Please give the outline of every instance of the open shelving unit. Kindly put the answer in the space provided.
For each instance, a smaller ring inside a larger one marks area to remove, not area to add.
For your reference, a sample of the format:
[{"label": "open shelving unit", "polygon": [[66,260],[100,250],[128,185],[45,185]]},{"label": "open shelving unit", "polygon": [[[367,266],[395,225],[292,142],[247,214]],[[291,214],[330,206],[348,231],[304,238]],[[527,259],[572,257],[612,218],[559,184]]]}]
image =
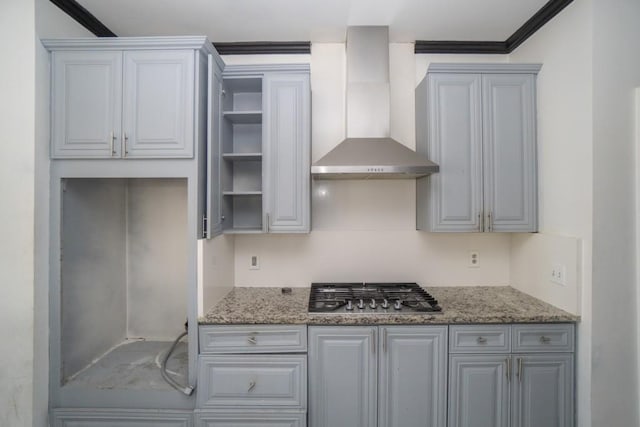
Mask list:
[{"label": "open shelving unit", "polygon": [[222,201],[223,229],[225,233],[260,233],[263,229],[263,130],[262,121],[263,99],[262,95],[263,85],[261,76],[236,76],[223,78],[222,117],[221,139],[222,143],[222,163],[221,168],[223,201]]}]

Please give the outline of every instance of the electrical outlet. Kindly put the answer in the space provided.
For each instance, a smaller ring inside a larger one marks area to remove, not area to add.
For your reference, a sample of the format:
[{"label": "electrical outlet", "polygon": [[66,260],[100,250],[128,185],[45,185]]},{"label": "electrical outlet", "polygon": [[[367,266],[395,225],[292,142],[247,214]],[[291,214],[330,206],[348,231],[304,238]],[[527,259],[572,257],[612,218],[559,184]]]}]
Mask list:
[{"label": "electrical outlet", "polygon": [[257,255],[252,255],[250,259],[250,264],[249,269],[252,270],[260,270],[259,259]]},{"label": "electrical outlet", "polygon": [[468,254],[468,267],[471,268],[477,268],[480,266],[479,259],[479,252],[475,251],[470,251]]},{"label": "electrical outlet", "polygon": [[561,264],[554,264],[551,269],[551,274],[550,278],[551,282],[555,283],[562,286],[566,286],[566,266]]}]

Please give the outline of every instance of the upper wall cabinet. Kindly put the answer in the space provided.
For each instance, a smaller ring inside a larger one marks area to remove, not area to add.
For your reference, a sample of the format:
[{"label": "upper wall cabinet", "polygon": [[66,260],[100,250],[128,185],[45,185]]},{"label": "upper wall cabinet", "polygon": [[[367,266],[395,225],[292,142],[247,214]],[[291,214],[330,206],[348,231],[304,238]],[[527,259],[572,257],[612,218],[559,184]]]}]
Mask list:
[{"label": "upper wall cabinet", "polygon": [[[305,65],[284,65],[280,66],[231,66],[224,69],[221,96],[222,110],[219,165],[221,180],[210,184],[221,186],[221,199],[220,222],[224,233],[293,233],[308,232],[310,228],[310,98],[309,67]],[[217,223],[219,219],[213,218],[213,223]]]},{"label": "upper wall cabinet", "polygon": [[517,64],[432,64],[427,74],[416,90],[417,151],[424,154],[440,166],[439,173],[417,180],[417,229],[435,232],[536,232],[537,227],[536,121],[535,77],[541,65]]},{"label": "upper wall cabinet", "polygon": [[194,156],[194,108],[196,93],[196,52],[201,51],[213,51],[211,45],[203,38],[160,38],[134,42],[125,38],[112,41],[45,41],[45,45],[51,50],[52,83],[51,156],[57,158],[190,158]]}]

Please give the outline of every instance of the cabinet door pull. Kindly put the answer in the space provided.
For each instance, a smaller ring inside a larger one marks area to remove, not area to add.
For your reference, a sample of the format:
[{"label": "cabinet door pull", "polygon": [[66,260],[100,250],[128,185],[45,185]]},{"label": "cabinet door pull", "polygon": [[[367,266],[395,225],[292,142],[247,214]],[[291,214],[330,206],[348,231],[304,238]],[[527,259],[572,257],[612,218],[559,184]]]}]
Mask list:
[{"label": "cabinet door pull", "polygon": [[512,358],[508,357],[505,359],[506,363],[506,377],[508,382],[510,381],[511,369],[511,359]]},{"label": "cabinet door pull", "polygon": [[266,225],[266,233],[269,233],[270,231],[270,218],[269,213],[266,213],[266,217],[265,221]]},{"label": "cabinet door pull", "polygon": [[487,343],[487,339],[484,337],[481,336],[477,337],[477,343],[480,344],[485,344]]},{"label": "cabinet door pull", "polygon": [[255,345],[256,343],[257,345],[257,340],[255,336],[255,334],[249,336],[247,340],[249,344]]},{"label": "cabinet door pull", "polygon": [[485,227],[485,217],[483,212],[482,212],[478,215],[480,215],[481,219],[480,231],[483,232]]},{"label": "cabinet door pull", "polygon": [[129,153],[128,146],[128,137],[125,131],[124,133],[123,131],[122,140],[124,155],[125,158]]},{"label": "cabinet door pull", "polygon": [[481,232],[482,230],[482,214],[480,213],[478,213],[478,231]]},{"label": "cabinet door pull", "polygon": [[114,132],[115,131],[111,131],[110,136],[110,156],[112,157],[116,154],[114,145],[115,141],[116,137],[117,138]]},{"label": "cabinet door pull", "polygon": [[249,384],[247,391],[247,392],[251,392],[254,388],[256,386],[256,382],[254,381],[250,381]]},{"label": "cabinet door pull", "polygon": [[376,333],[374,329],[371,333],[371,349],[373,354],[377,353],[376,352]]},{"label": "cabinet door pull", "polygon": [[492,217],[492,213],[493,212],[489,211],[488,216],[488,230],[489,232],[493,231]]},{"label": "cabinet door pull", "polygon": [[522,381],[522,358],[518,358],[518,370],[517,374],[518,378],[518,382],[521,383]]},{"label": "cabinet door pull", "polygon": [[385,352],[386,354],[387,348],[387,330],[388,329],[384,328],[382,330],[383,337],[382,335],[383,352]]},{"label": "cabinet door pull", "polygon": [[540,336],[540,339],[539,339],[542,344],[546,344],[550,342],[552,338],[544,336]]}]

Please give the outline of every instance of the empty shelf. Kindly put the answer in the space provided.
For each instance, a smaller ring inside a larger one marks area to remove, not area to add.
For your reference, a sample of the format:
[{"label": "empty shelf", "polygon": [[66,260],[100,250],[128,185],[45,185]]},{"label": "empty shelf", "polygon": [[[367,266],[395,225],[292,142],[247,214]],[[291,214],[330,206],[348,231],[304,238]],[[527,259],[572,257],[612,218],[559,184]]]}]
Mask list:
[{"label": "empty shelf", "polygon": [[233,123],[242,124],[256,124],[262,122],[262,111],[223,111],[223,117]]}]

